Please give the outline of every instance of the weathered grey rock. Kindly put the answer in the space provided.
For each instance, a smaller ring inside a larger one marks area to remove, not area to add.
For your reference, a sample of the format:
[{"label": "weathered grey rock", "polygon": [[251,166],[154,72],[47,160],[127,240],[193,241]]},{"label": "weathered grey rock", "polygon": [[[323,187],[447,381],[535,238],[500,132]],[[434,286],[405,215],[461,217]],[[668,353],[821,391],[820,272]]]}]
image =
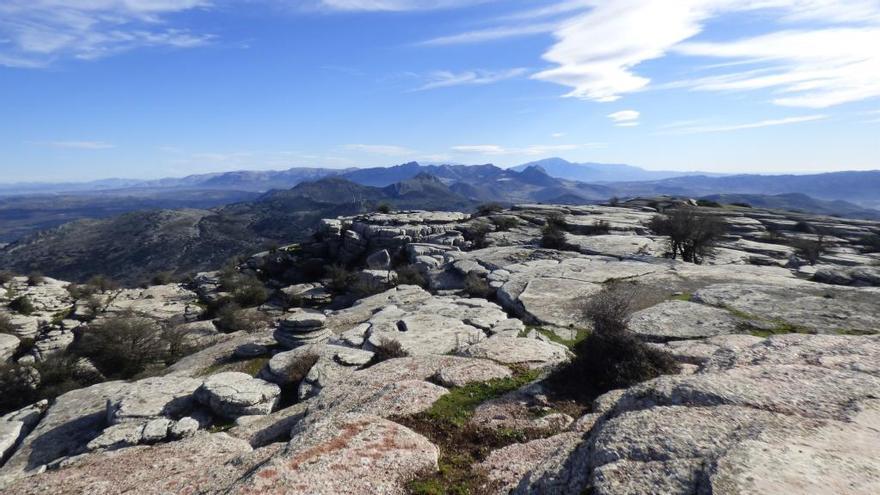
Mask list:
[{"label": "weathered grey rock", "polygon": [[269,349],[267,346],[253,342],[249,342],[236,347],[233,356],[240,359],[250,359],[263,356],[269,354]]},{"label": "weathered grey rock", "polygon": [[526,366],[533,369],[553,367],[568,360],[572,354],[565,347],[557,344],[544,342],[535,339],[495,336],[486,340],[468,347],[461,351],[461,355],[465,356],[492,360],[504,364]]},{"label": "weathered grey rock", "polygon": [[668,301],[635,313],[630,320],[630,329],[646,341],[661,342],[672,340],[695,339],[742,332],[744,322],[736,317],[727,310],[685,301]]},{"label": "weathered grey rock", "polygon": [[191,417],[187,416],[175,422],[171,425],[168,433],[171,438],[177,440],[190,437],[196,434],[200,427],[199,421]]},{"label": "weathered grey rock", "polygon": [[238,424],[228,431],[229,434],[246,441],[254,448],[262,447],[276,442],[289,441],[292,428],[303,418],[309,405],[309,401],[304,401],[264,416],[249,416],[250,420],[245,424]]},{"label": "weathered grey rock", "polygon": [[332,334],[330,330],[323,328],[326,318],[324,314],[318,311],[296,308],[285,316],[280,322],[273,335],[277,342],[290,350],[305,345],[322,343],[328,340]]},{"label": "weathered grey rock", "polygon": [[137,315],[167,322],[174,322],[181,323],[197,319],[201,312],[197,302],[197,295],[180,284],[150,286],[144,289],[124,289],[115,293],[105,308],[102,317],[106,317],[130,312]]},{"label": "weathered grey rock", "polygon": [[131,383],[119,394],[107,400],[107,420],[110,425],[129,421],[141,423],[162,417],[177,418],[188,414],[196,405],[192,395],[195,391],[202,384],[202,380],[180,377],[151,377]]},{"label": "weathered grey rock", "polygon": [[290,286],[280,290],[287,296],[289,301],[299,302],[310,305],[318,305],[329,304],[332,300],[332,295],[320,283],[304,283]]},{"label": "weathered grey rock", "polygon": [[370,269],[377,270],[389,270],[391,263],[391,257],[387,249],[383,249],[373,253],[366,258],[366,264]]},{"label": "weathered grey rock", "polygon": [[9,361],[15,353],[19,345],[20,339],[13,335],[0,333],[0,364]]},{"label": "weathered grey rock", "polygon": [[520,484],[522,479],[539,469],[542,463],[557,456],[569,454],[582,440],[582,434],[575,432],[569,432],[523,443],[514,444],[494,451],[477,467],[485,472],[493,488],[499,493],[513,493]]},{"label": "weathered grey rock", "polygon": [[319,422],[295,429],[287,448],[244,479],[234,485],[228,494],[264,493],[272,490],[282,493],[345,493],[353,495],[392,494],[406,494],[406,483],[424,472],[436,470],[439,452],[427,439],[396,423],[369,415],[353,414],[325,418]]},{"label": "weathered grey rock", "polygon": [[276,404],[281,391],[277,385],[265,381],[240,372],[223,372],[210,377],[196,390],[195,396],[201,403],[206,405],[215,413],[226,418],[234,419],[240,416],[253,415],[263,415],[271,413]]},{"label": "weathered grey rock", "polygon": [[169,433],[170,429],[174,422],[166,418],[159,418],[148,421],[144,426],[140,443],[153,443],[165,440]]},{"label": "weathered grey rock", "polygon": [[452,366],[445,367],[438,372],[435,377],[440,384],[447,387],[461,387],[473,382],[486,382],[490,380],[505,378],[512,376],[510,369],[506,367],[487,360],[474,360],[471,361],[453,364]]},{"label": "weathered grey rock", "polygon": [[0,465],[12,452],[14,447],[21,437],[24,429],[24,423],[20,421],[0,421]]},{"label": "weathered grey rock", "polygon": [[578,251],[585,254],[611,256],[622,258],[627,258],[637,256],[660,256],[666,249],[665,242],[656,240],[649,237],[632,235],[592,235],[584,236],[567,234],[566,239],[567,243],[577,248]]},{"label": "weathered grey rock", "polygon": [[99,434],[106,423],[106,401],[120,393],[129,385],[123,382],[106,382],[66,393],[58,397],[48,410],[44,417],[24,440],[18,449],[0,470],[0,478],[14,478],[36,470],[62,457],[77,454],[83,452],[87,443]]},{"label": "weathered grey rock", "polygon": [[817,282],[837,285],[860,286],[871,286],[876,287],[880,286],[880,267],[874,266],[840,267],[836,266],[819,267],[812,279]]},{"label": "weathered grey rock", "polygon": [[116,451],[112,453],[96,453],[83,456],[68,466],[18,481],[6,487],[6,492],[24,495],[56,494],[61,495],[90,494],[133,493],[148,495],[165,495],[171,493],[221,493],[234,482],[274,453],[277,449],[270,449],[257,454],[245,441],[221,434],[201,434],[180,441],[151,446],[139,446]]},{"label": "weathered grey rock", "polygon": [[713,285],[694,292],[693,300],[705,304],[732,309],[747,316],[751,324],[760,328],[777,326],[781,322],[815,333],[854,332],[876,332],[880,325],[880,315],[876,302],[880,296],[880,289],[869,288],[859,289],[814,284],[804,285],[797,289],[768,285],[727,283]]}]

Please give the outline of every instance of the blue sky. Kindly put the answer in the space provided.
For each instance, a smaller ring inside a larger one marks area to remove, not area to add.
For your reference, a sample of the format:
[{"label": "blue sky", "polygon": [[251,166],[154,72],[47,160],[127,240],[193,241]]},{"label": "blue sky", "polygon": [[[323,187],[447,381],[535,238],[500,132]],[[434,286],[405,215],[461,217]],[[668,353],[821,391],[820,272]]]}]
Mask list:
[{"label": "blue sky", "polygon": [[308,0],[2,0],[0,14],[0,182],[31,180],[84,180],[109,177],[150,178],[239,169],[279,169],[294,166],[375,166],[417,161],[513,165],[553,155],[571,160],[631,164],[653,169],[775,173],[880,168],[880,1],[870,0]]}]

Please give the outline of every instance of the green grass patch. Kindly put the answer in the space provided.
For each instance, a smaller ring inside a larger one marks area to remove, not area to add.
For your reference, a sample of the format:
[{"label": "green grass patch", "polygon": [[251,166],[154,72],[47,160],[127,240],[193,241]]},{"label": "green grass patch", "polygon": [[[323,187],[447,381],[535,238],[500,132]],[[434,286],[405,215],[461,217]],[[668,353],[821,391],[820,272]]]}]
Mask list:
[{"label": "green grass patch", "polygon": [[516,372],[512,377],[491,380],[487,382],[474,383],[461,387],[451,389],[449,393],[441,397],[425,414],[431,418],[440,421],[448,421],[454,425],[463,426],[471,417],[475,408],[480,404],[486,401],[500,396],[517,389],[533,381],[539,377],[541,371],[535,370]]},{"label": "green grass patch", "polygon": [[810,334],[815,333],[804,328],[784,321],[779,320],[774,322],[774,326],[767,328],[758,328],[752,327],[749,333],[754,336],[766,338],[774,335],[795,334]]},{"label": "green grass patch", "polygon": [[693,295],[692,293],[683,293],[681,294],[672,296],[670,299],[671,300],[690,302],[692,301]]},{"label": "green grass patch", "polygon": [[860,336],[869,335],[873,335],[879,332],[875,331],[855,329],[842,329],[844,328],[834,331],[839,335]]},{"label": "green grass patch", "polygon": [[589,335],[589,330],[583,329],[577,329],[574,339],[565,339],[559,336],[550,330],[542,328],[536,328],[537,332],[545,336],[555,343],[558,343],[572,349]]}]

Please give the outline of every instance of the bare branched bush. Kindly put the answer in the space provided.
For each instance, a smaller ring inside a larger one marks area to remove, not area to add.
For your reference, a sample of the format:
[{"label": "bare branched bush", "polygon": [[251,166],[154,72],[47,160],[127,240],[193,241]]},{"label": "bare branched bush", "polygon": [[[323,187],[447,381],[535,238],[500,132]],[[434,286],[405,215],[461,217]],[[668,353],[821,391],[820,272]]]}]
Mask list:
[{"label": "bare branched bush", "polygon": [[4,270],[0,270],[0,285],[6,284],[7,283],[14,279],[14,274],[11,272]]},{"label": "bare branched bush", "polygon": [[35,286],[42,285],[45,281],[45,277],[39,272],[34,271],[30,273],[27,278],[27,286]]},{"label": "bare branched bush", "polygon": [[26,295],[22,295],[15,298],[8,303],[9,308],[23,315],[29,315],[33,313],[35,309],[32,302]]},{"label": "bare branched bush", "polygon": [[497,216],[492,218],[492,222],[498,232],[502,232],[507,231],[518,226],[520,222],[516,217],[510,216]]},{"label": "bare branched bush", "polygon": [[420,271],[414,265],[404,265],[395,269],[397,276],[397,285],[416,285],[425,288],[429,287],[427,281]]},{"label": "bare branched bush", "polygon": [[11,319],[4,313],[0,313],[0,334],[13,334],[16,329],[15,325],[13,324]]},{"label": "bare branched bush", "polygon": [[493,291],[486,279],[473,272],[469,272],[464,279],[464,289],[466,293],[472,297],[487,298],[493,293]]},{"label": "bare branched bush", "polygon": [[398,341],[384,338],[382,338],[378,345],[374,346],[373,350],[374,354],[370,362],[370,366],[387,360],[396,358],[407,357],[408,353],[406,352]]},{"label": "bare branched bush", "polygon": [[609,390],[628,387],[663,374],[679,372],[679,366],[671,355],[649,346],[627,329],[632,312],[641,306],[642,293],[635,285],[616,283],[608,286],[584,303],[584,315],[593,323],[593,330],[588,337],[574,347],[575,358],[566,366],[557,371],[550,380],[553,385],[577,399],[588,400]]},{"label": "bare branched bush", "polygon": [[648,226],[655,234],[668,236],[669,255],[675,260],[679,255],[684,261],[699,264],[703,262],[705,258],[713,253],[715,244],[726,231],[726,224],[716,216],[702,213],[693,208],[676,208],[663,215],[653,217]]},{"label": "bare branched bush", "polygon": [[474,218],[478,217],[482,217],[489,216],[495,214],[500,213],[504,210],[504,206],[499,203],[495,202],[480,204],[482,205],[476,206],[476,210],[472,216]]},{"label": "bare branched bush", "polygon": [[821,256],[825,251],[825,247],[824,236],[820,235],[815,240],[811,239],[795,239],[791,240],[790,245],[795,248],[797,255],[805,260],[811,265],[815,265],[819,260]]},{"label": "bare branched bush", "polygon": [[132,315],[122,315],[91,324],[83,331],[79,340],[71,347],[71,351],[76,355],[88,358],[103,375],[114,378],[130,378],[144,371],[151,365],[164,359],[167,351],[167,345],[162,338],[162,330],[155,321]]},{"label": "bare branched bush", "polygon": [[220,308],[217,312],[216,324],[219,329],[225,332],[229,332],[244,331],[250,333],[254,333],[267,328],[270,323],[270,319],[264,314],[255,310],[242,309],[236,302],[230,302]]}]

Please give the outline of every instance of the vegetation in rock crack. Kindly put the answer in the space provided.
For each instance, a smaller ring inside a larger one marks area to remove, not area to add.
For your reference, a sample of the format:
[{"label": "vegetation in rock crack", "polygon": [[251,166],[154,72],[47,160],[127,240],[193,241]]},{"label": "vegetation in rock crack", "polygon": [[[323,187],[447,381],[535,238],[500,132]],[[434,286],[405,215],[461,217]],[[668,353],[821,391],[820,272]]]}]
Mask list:
[{"label": "vegetation in rock crack", "polygon": [[0,364],[0,415],[19,409],[27,405],[43,399],[52,399],[69,391],[88,386],[104,380],[101,376],[96,374],[81,362],[78,357],[66,354],[50,356],[31,365],[21,364]]},{"label": "vegetation in rock crack", "polygon": [[487,298],[494,292],[486,279],[480,276],[475,272],[469,272],[464,278],[464,289],[467,294],[472,297]]},{"label": "vegetation in rock crack", "polygon": [[376,207],[376,211],[380,213],[387,214],[391,212],[392,208],[390,204],[386,203],[381,203]]},{"label": "vegetation in rock crack", "polygon": [[270,319],[263,313],[242,308],[236,302],[229,302],[221,307],[217,312],[216,325],[219,329],[225,332],[229,332],[244,331],[250,333],[254,333],[267,328],[270,323]]},{"label": "vegetation in rock crack", "polygon": [[703,207],[708,207],[719,208],[723,205],[715,201],[706,199],[699,199],[696,201],[698,206]]},{"label": "vegetation in rock crack", "polygon": [[515,390],[537,379],[539,372],[535,371],[517,370],[513,377],[470,384],[454,388],[435,402],[429,410],[412,416],[392,418],[393,420],[410,428],[426,437],[440,448],[439,471],[426,473],[409,483],[408,487],[411,493],[420,495],[451,494],[473,495],[496,493],[497,489],[491,485],[485,475],[473,468],[492,451],[510,445],[546,436],[550,433],[538,430],[526,431],[484,428],[468,423],[474,411],[480,404]]},{"label": "vegetation in rock crack", "polygon": [[335,293],[341,294],[347,292],[355,280],[355,275],[346,267],[339,263],[335,263],[324,267],[324,275],[327,280],[326,287]]},{"label": "vegetation in rock crack", "polygon": [[496,231],[501,232],[508,231],[513,228],[517,227],[520,223],[516,217],[510,216],[494,216],[491,220],[495,227]]},{"label": "vegetation in rock crack", "polygon": [[4,270],[0,270],[0,285],[3,285],[9,282],[14,278],[14,274],[12,272]]},{"label": "vegetation in rock crack", "polygon": [[581,227],[581,231],[586,235],[606,235],[610,233],[610,223],[605,220],[595,220],[592,225]]},{"label": "vegetation in rock crack", "polygon": [[220,284],[224,291],[230,293],[233,301],[243,307],[249,307],[258,306],[268,300],[269,294],[262,282],[254,274],[241,272],[228,265],[220,274]]},{"label": "vegetation in rock crack", "polygon": [[10,309],[19,313],[23,315],[28,315],[32,314],[35,310],[33,304],[30,299],[26,295],[22,295],[17,297],[10,301],[8,305]]},{"label": "vegetation in rock crack", "polygon": [[474,249],[479,249],[487,247],[487,236],[492,230],[488,224],[484,223],[474,223],[462,232],[465,239],[471,242]]},{"label": "vegetation in rock crack", "polygon": [[152,277],[151,282],[152,285],[166,285],[175,282],[176,278],[173,271],[167,270],[169,271],[162,271],[157,273]]},{"label": "vegetation in rock crack", "polygon": [[609,390],[628,387],[664,374],[678,373],[680,367],[671,355],[649,346],[628,330],[629,319],[634,310],[639,307],[640,289],[632,283],[618,282],[609,285],[585,302],[583,309],[585,315],[593,325],[593,331],[573,348],[575,356],[570,363],[558,369],[547,381],[561,395],[587,402]]},{"label": "vegetation in rock crack", "polygon": [[726,230],[726,223],[717,216],[700,212],[693,208],[675,208],[662,215],[657,215],[652,218],[648,226],[655,234],[668,236],[669,257],[676,259],[679,255],[684,261],[699,264],[703,262],[705,258],[713,253],[715,245]]},{"label": "vegetation in rock crack", "polygon": [[790,244],[795,250],[798,256],[806,261],[811,265],[815,265],[819,260],[821,256],[825,251],[825,243],[823,235],[818,235],[816,239],[802,239],[802,238],[790,240]]},{"label": "vegetation in rock crack", "polygon": [[381,338],[378,344],[374,346],[373,350],[374,354],[367,366],[371,366],[387,360],[398,358],[409,356],[398,341],[385,338]]},{"label": "vegetation in rock crack", "polygon": [[567,245],[565,237],[567,225],[563,216],[558,215],[548,215],[545,226],[541,229],[541,246],[548,249],[566,249]]},{"label": "vegetation in rock crack", "polygon": [[485,203],[477,206],[472,216],[473,218],[480,217],[484,217],[492,215],[503,212],[505,208],[500,203],[494,202],[489,203]]},{"label": "vegetation in rock crack", "polygon": [[397,285],[415,285],[426,289],[428,285],[427,281],[420,271],[415,266],[408,264],[399,267],[395,269],[397,276]]},{"label": "vegetation in rock crack", "polygon": [[876,234],[870,234],[863,237],[859,240],[859,244],[863,245],[865,253],[876,253],[880,252],[880,235]]}]

